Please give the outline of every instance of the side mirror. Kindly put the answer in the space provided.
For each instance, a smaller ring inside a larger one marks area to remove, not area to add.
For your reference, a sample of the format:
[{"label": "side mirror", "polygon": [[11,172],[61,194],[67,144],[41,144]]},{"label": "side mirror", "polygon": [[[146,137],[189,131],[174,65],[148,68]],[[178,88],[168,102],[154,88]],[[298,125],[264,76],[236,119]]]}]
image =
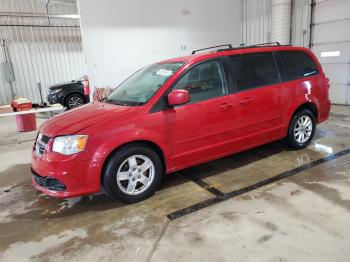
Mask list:
[{"label": "side mirror", "polygon": [[185,104],[189,102],[190,101],[189,92],[186,90],[172,90],[168,95],[168,104],[169,106],[173,106]]}]

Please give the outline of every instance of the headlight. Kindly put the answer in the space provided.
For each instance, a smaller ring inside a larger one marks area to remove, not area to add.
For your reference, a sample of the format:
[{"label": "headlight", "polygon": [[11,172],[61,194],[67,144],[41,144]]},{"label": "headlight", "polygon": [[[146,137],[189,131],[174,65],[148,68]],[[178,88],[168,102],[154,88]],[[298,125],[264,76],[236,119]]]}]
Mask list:
[{"label": "headlight", "polygon": [[54,140],[53,146],[52,147],[52,151],[55,152],[60,153],[64,155],[70,155],[84,151],[88,136],[86,135],[73,135],[71,136],[64,136],[56,137]]},{"label": "headlight", "polygon": [[63,89],[50,89],[49,93],[51,94],[55,94],[61,91]]}]

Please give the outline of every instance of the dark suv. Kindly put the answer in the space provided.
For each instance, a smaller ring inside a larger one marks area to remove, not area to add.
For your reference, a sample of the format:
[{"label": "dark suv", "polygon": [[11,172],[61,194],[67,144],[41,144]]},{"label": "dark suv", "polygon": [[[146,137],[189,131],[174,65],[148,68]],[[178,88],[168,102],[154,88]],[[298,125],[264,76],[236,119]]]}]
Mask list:
[{"label": "dark suv", "polygon": [[59,103],[68,109],[74,108],[90,102],[89,93],[90,93],[89,89],[88,80],[79,79],[81,80],[73,80],[69,82],[59,84],[49,87],[49,90],[48,94],[47,99],[50,104],[55,104]]}]

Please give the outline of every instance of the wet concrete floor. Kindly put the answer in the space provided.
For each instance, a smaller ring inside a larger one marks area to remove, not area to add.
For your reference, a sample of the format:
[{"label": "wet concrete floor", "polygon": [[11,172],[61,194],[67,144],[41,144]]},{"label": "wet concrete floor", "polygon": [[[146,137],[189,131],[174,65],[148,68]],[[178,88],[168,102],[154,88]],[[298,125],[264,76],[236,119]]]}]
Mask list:
[{"label": "wet concrete floor", "polygon": [[228,200],[202,209],[172,221],[167,218],[167,214],[211,198],[215,196],[186,177],[193,176],[225,193],[242,188],[300,166],[341,151],[350,147],[350,107],[334,106],[330,120],[320,125],[313,143],[304,150],[294,151],[277,142],[188,169],[168,177],[154,196],[146,201],[130,205],[110,202],[103,194],[65,200],[59,200],[39,194],[30,184],[30,153],[35,133],[16,133],[14,118],[0,118],[0,261],[121,261],[125,259],[129,261],[325,261],[350,261],[350,154],[306,170],[295,175]]}]

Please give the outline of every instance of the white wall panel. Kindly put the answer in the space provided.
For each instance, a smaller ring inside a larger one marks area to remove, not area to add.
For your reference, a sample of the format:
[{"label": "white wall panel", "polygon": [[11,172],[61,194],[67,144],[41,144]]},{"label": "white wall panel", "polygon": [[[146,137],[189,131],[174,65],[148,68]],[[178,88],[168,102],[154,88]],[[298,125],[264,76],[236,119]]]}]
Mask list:
[{"label": "white wall panel", "polygon": [[[350,18],[349,20],[345,20],[336,22],[321,24],[319,24],[314,27],[313,44],[317,45],[325,43],[346,42],[350,42]],[[350,8],[349,10],[349,17],[350,15]]]},{"label": "white wall panel", "polygon": [[82,0],[78,2],[81,18],[83,42],[88,71],[92,78],[91,84],[101,87],[114,87],[135,71],[148,64],[168,58],[191,54],[191,50],[215,45],[231,43],[235,46],[239,44],[240,7],[239,0],[179,0],[175,1],[153,0],[144,1],[134,0],[104,0],[100,1],[92,0]]},{"label": "white wall panel", "polygon": [[323,68],[328,78],[329,77],[331,80],[331,84],[346,84],[348,80],[349,71],[349,67],[347,64],[339,63],[324,63],[323,66]]},{"label": "white wall panel", "polygon": [[[350,43],[343,42],[345,43],[338,43],[335,45],[334,43],[329,44],[315,45],[312,49],[319,59],[319,60],[322,64],[333,63],[349,63],[350,61]],[[328,52],[331,51],[340,51],[340,55],[339,56],[327,57],[321,57],[321,53],[324,52]]]},{"label": "white wall panel", "polygon": [[348,95],[348,89],[347,85],[343,84],[341,84],[333,83],[331,86],[329,94],[330,94],[330,98],[333,104],[341,104],[343,105],[347,103]]},{"label": "white wall panel", "polygon": [[[332,102],[338,104],[350,104],[350,21],[350,1],[346,0],[340,0],[326,1],[316,0],[313,39],[313,47],[312,49],[322,64],[327,75],[330,79],[331,88],[330,90],[330,94]],[[321,57],[321,53],[327,51],[340,51],[340,55],[333,57]]]},{"label": "white wall panel", "polygon": [[328,22],[336,19],[338,20],[345,19],[349,19],[350,5],[350,1],[348,0],[341,0],[323,1],[317,0],[316,3],[316,13],[314,21],[316,23],[324,22]]}]

